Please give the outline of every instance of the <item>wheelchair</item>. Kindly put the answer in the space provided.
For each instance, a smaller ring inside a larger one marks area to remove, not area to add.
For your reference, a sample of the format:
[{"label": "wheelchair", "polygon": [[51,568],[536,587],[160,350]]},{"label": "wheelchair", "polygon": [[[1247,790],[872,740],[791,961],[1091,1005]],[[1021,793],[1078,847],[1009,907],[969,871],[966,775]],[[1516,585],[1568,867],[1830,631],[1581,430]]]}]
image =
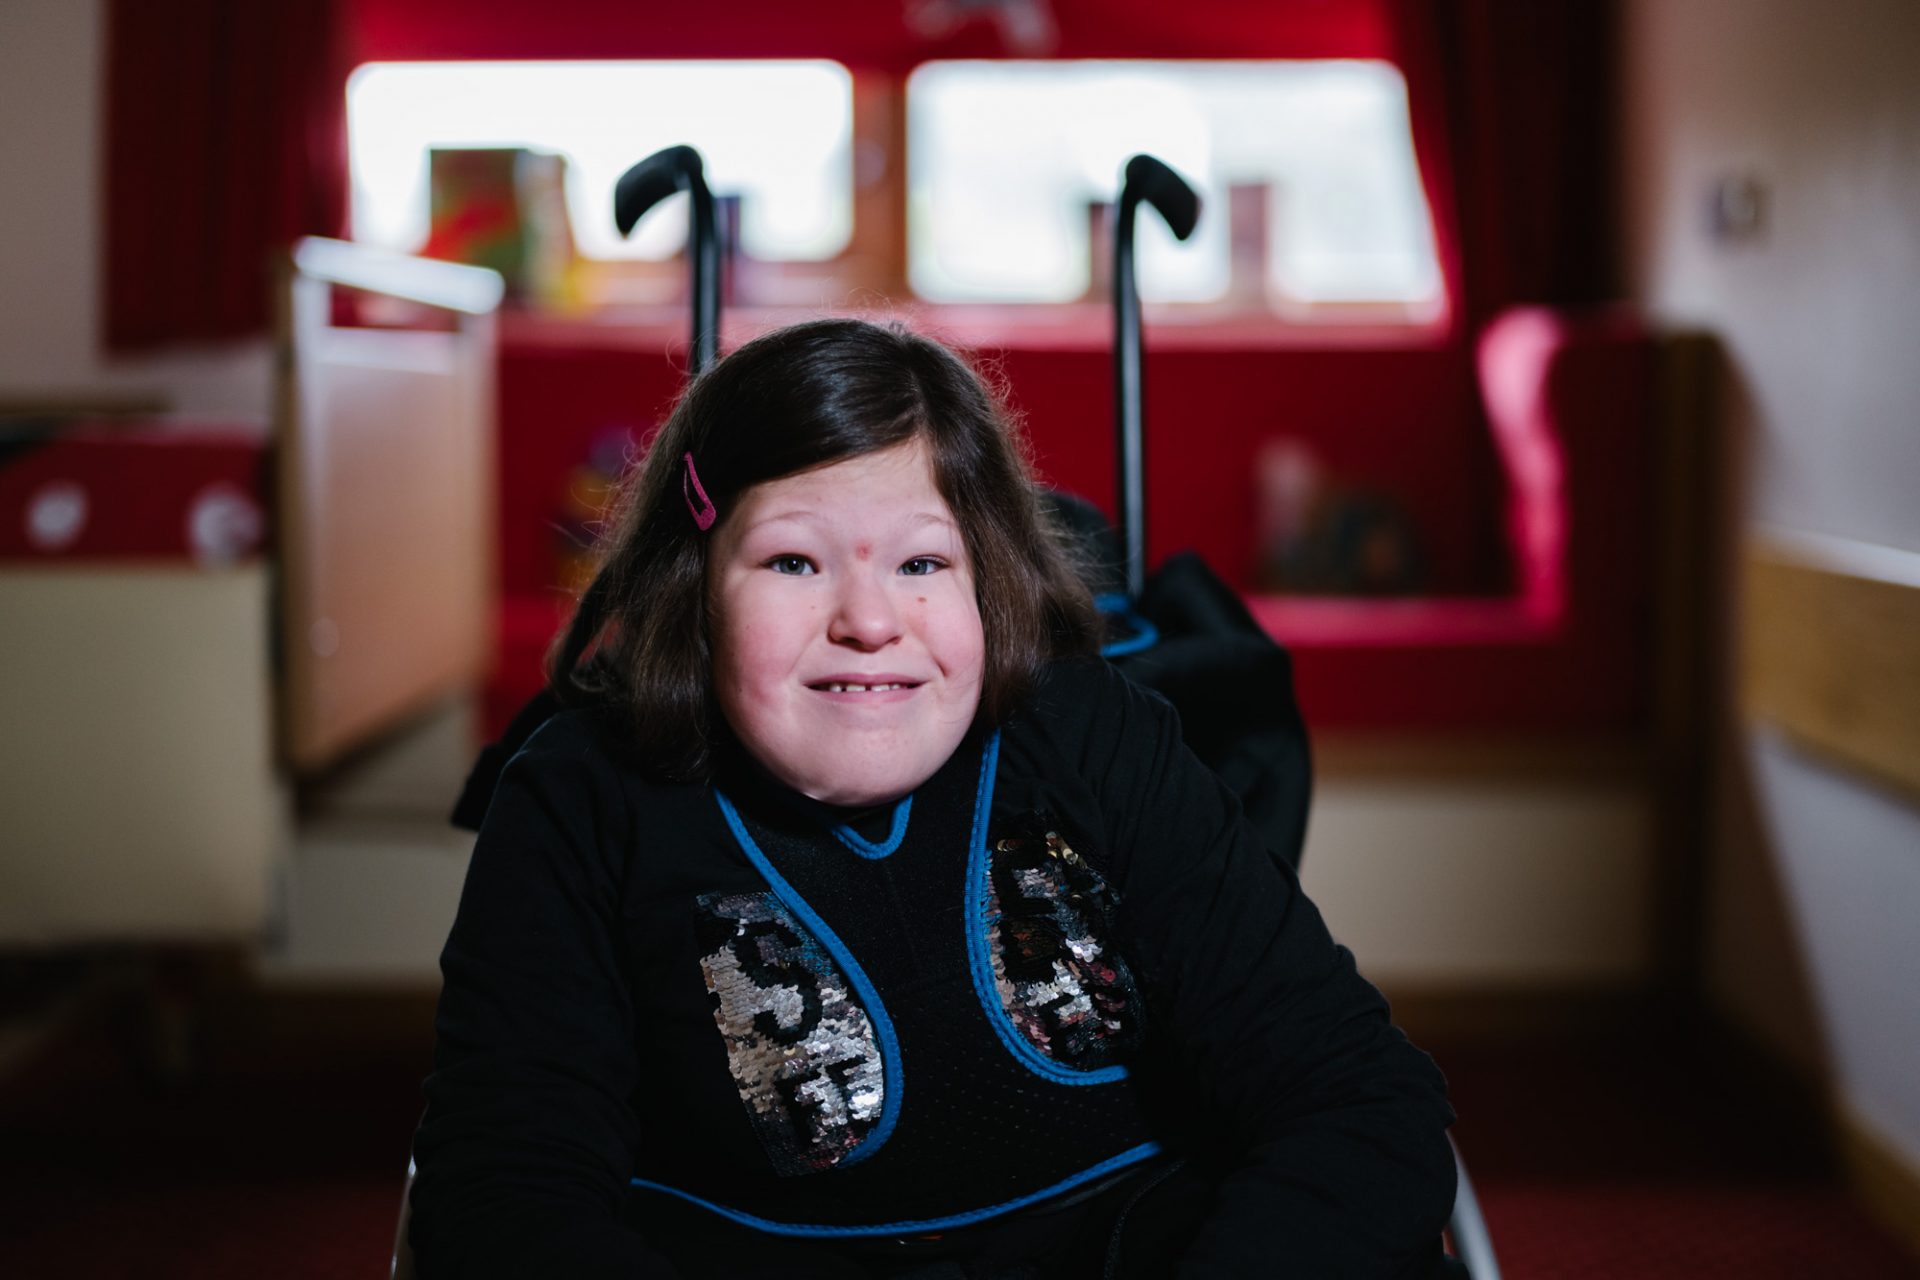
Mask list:
[{"label": "wheelchair", "polygon": [[[1199,216],[1199,197],[1173,170],[1151,156],[1137,155],[1128,162],[1116,212],[1113,283],[1115,308],[1120,520],[1115,530],[1092,504],[1066,494],[1049,494],[1053,517],[1083,544],[1097,602],[1110,623],[1102,655],[1175,704],[1194,752],[1220,775],[1233,778],[1248,818],[1260,829],[1275,857],[1297,870],[1312,782],[1305,727],[1294,699],[1290,659],[1257,624],[1229,586],[1192,555],[1174,557],[1149,579],[1145,567],[1140,308],[1133,266],[1133,219],[1141,202],[1155,208],[1179,240],[1188,239]],[[717,356],[720,248],[713,202],[697,151],[682,145],[665,149],[634,165],[615,187],[615,222],[627,235],[649,208],[679,191],[689,191],[692,324],[689,375],[696,375]],[[1453,1276],[1472,1280],[1499,1280],[1500,1270],[1466,1165],[1450,1139],[1458,1181],[1447,1234],[1453,1248],[1445,1263]],[[482,752],[454,814],[455,824],[477,830],[502,769],[521,743],[560,705],[544,693],[522,710],[501,740]],[[408,1234],[414,1166],[410,1159],[392,1253],[392,1280],[410,1280],[415,1275]],[[599,607],[592,586],[579,604],[583,612]]]}]

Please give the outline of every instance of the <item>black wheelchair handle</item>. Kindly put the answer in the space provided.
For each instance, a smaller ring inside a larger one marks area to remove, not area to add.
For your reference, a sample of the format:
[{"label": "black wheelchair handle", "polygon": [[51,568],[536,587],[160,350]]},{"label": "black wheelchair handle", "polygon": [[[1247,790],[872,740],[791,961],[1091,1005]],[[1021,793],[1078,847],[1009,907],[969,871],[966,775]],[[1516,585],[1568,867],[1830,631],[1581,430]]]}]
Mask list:
[{"label": "black wheelchair handle", "polygon": [[1135,279],[1134,236],[1137,208],[1143,201],[1159,212],[1177,239],[1185,241],[1195,229],[1200,211],[1200,198],[1188,183],[1163,162],[1149,155],[1137,153],[1126,163],[1120,196],[1115,209],[1112,280],[1115,330],[1114,347],[1118,529],[1121,541],[1128,594],[1137,600],[1144,588],[1146,568],[1146,534],[1143,421],[1144,384],[1140,303]]},{"label": "black wheelchair handle", "polygon": [[717,357],[720,295],[720,249],[716,208],[704,175],[704,164],[699,152],[689,145],[675,145],[656,152],[630,167],[617,181],[614,202],[615,225],[622,236],[628,235],[641,218],[662,200],[680,190],[688,190],[692,201],[689,235],[692,311],[689,374],[698,376]]},{"label": "black wheelchair handle", "polygon": [[1193,188],[1170,167],[1150,154],[1136,154],[1126,163],[1120,202],[1125,209],[1145,200],[1163,217],[1176,239],[1184,241],[1193,233],[1200,213],[1200,198]]}]

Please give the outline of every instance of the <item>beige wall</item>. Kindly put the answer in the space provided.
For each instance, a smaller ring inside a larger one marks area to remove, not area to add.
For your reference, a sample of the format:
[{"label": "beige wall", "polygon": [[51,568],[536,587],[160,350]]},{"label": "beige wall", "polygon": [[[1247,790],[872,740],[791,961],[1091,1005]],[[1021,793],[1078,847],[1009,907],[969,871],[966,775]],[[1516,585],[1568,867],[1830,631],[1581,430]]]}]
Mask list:
[{"label": "beige wall", "polygon": [[[1920,552],[1920,5],[1908,0],[1627,0],[1625,39],[1623,204],[1632,292],[1664,318],[1716,332],[1730,357],[1729,424],[1739,453],[1737,537],[1815,535],[1879,551]],[[1710,987],[1734,1016],[1831,1081],[1845,1104],[1915,1166],[1920,1162],[1920,803],[1819,765],[1763,730],[1733,730],[1710,891]],[[1764,226],[1750,240],[1722,241],[1709,234],[1707,210],[1714,183],[1729,176],[1751,176],[1766,192]]]},{"label": "beige wall", "polygon": [[1337,939],[1353,951],[1365,975],[1397,997],[1446,992],[1633,988],[1652,972],[1653,861],[1646,788],[1631,776],[1583,776],[1569,769],[1554,776],[1449,776],[1438,770],[1352,776],[1322,762],[1317,774],[1302,867],[1303,882]]},{"label": "beige wall", "polygon": [[6,193],[0,200],[0,403],[106,394],[152,394],[185,412],[253,419],[268,413],[272,369],[265,341],[144,359],[109,361],[99,352],[100,233],[103,182],[101,149],[104,0],[5,0],[0,6],[0,179]]},{"label": "beige wall", "polygon": [[182,564],[91,565],[81,569],[0,564],[0,709],[0,947],[65,946],[100,941],[232,942],[259,939],[268,924],[273,872],[288,845],[289,791],[274,767],[268,566],[258,561],[217,570]]}]

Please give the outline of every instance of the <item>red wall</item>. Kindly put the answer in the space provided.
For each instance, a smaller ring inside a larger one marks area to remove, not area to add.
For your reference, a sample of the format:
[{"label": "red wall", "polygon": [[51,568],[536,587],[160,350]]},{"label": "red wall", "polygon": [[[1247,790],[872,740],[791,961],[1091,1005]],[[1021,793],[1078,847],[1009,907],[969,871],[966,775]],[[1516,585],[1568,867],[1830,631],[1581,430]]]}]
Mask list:
[{"label": "red wall", "polygon": [[[1233,581],[1247,583],[1255,536],[1254,457],[1265,440],[1284,435],[1306,439],[1338,479],[1386,491],[1403,501],[1425,538],[1434,592],[1494,594],[1507,586],[1500,534],[1503,488],[1464,358],[1447,349],[1150,351],[1147,366],[1147,463],[1151,559],[1193,548]],[[639,436],[670,409],[680,375],[666,357],[617,344],[556,346],[508,343],[501,356],[501,551],[502,578],[510,594],[543,592],[554,580],[555,535],[551,526],[565,505],[573,469],[585,462],[594,437],[609,427],[628,426]],[[1112,360],[1104,351],[1010,350],[990,355],[1026,423],[1039,467],[1047,482],[1091,499],[1113,514]]]},{"label": "red wall", "polygon": [[[637,3],[632,0],[555,0],[533,5],[520,0],[344,0],[361,60],[826,57],[858,69],[903,72],[929,57],[1008,57],[1008,48],[991,21],[978,17],[934,38],[908,29],[904,0],[846,0],[809,4],[785,0],[727,0],[724,5]],[[1382,0],[1207,0],[1203,14],[1159,0],[1048,0],[1060,37],[1054,56],[1074,58],[1150,56],[1163,58],[1384,57],[1391,44]]]}]

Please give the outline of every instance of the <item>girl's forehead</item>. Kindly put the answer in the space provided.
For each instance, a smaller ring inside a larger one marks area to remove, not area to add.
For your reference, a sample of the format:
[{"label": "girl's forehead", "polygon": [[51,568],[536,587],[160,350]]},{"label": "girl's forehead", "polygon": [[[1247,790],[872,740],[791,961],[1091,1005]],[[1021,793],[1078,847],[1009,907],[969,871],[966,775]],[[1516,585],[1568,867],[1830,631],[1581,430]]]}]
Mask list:
[{"label": "girl's forehead", "polygon": [[787,520],[829,520],[840,525],[871,524],[884,527],[954,523],[953,515],[939,491],[928,451],[917,439],[879,452],[859,456],[752,486],[737,499],[743,521],[751,526]]}]

